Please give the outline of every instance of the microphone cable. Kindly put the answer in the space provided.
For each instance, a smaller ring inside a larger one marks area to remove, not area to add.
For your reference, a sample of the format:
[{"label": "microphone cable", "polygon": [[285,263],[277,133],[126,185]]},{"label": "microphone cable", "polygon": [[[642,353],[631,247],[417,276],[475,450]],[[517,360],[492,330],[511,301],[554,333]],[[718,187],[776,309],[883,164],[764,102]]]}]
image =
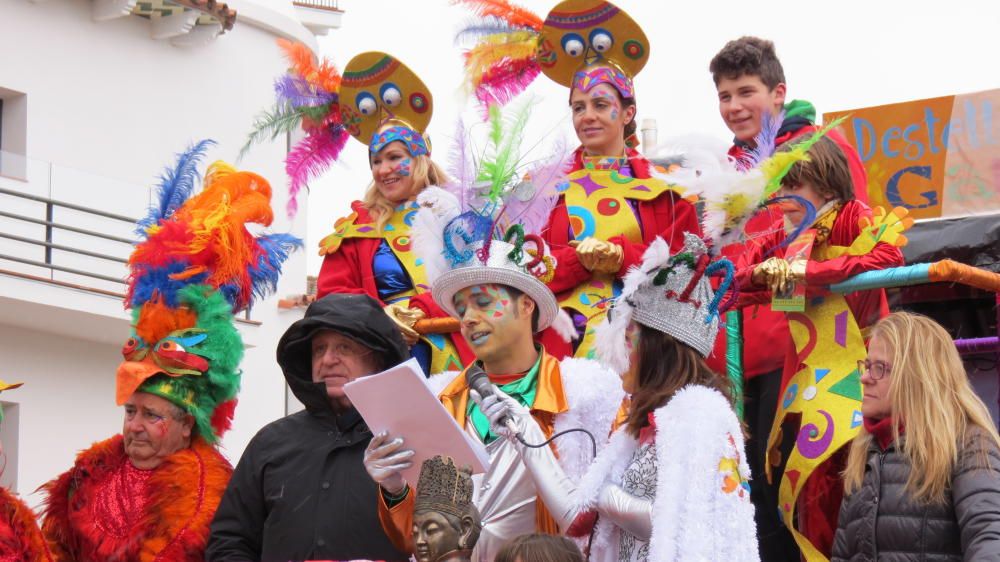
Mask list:
[{"label": "microphone cable", "polygon": [[592,447],[592,457],[596,458],[597,454],[597,450],[596,440],[592,433],[585,429],[581,428],[571,428],[554,434],[540,444],[532,444],[527,442],[519,432],[514,434],[518,441],[525,446],[531,448],[541,448],[548,445],[557,438],[573,432],[581,432],[587,435],[590,440]]}]

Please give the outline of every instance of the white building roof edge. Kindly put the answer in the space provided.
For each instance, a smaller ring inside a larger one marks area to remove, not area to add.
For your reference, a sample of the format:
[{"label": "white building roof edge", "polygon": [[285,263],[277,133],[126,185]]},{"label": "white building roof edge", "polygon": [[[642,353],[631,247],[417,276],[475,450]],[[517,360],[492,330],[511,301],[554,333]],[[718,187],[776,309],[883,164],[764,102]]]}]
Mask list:
[{"label": "white building roof edge", "polygon": [[296,18],[275,8],[263,5],[253,0],[226,0],[227,4],[237,11],[237,25],[250,25],[267,31],[281,37],[300,42],[306,45],[318,56],[319,48],[315,35]]}]

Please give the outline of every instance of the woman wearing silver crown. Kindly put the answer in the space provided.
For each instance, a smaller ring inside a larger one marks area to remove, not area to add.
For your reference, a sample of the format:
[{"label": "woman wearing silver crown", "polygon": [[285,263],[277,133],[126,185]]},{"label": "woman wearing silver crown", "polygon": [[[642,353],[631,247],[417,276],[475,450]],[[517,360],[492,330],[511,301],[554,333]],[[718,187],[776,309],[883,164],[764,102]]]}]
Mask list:
[{"label": "woman wearing silver crown", "polygon": [[[508,430],[496,429],[514,442],[542,498],[566,533],[572,536],[592,535],[590,559],[600,561],[667,561],[698,560],[759,561],[741,426],[732,408],[727,381],[709,370],[703,358],[711,351],[718,328],[719,314],[735,299],[722,300],[732,280],[732,265],[726,260],[711,262],[703,241],[689,233],[682,251],[672,256],[666,242],[658,238],[644,254],[641,266],[631,270],[609,319],[598,330],[597,350],[601,359],[621,374],[623,388],[631,397],[628,417],[577,483],[569,479],[549,449],[524,447]],[[537,443],[545,439],[527,409],[501,394],[484,399],[483,409],[494,424],[507,415],[513,419],[525,441]],[[720,290],[713,293],[708,277],[722,274]]]}]

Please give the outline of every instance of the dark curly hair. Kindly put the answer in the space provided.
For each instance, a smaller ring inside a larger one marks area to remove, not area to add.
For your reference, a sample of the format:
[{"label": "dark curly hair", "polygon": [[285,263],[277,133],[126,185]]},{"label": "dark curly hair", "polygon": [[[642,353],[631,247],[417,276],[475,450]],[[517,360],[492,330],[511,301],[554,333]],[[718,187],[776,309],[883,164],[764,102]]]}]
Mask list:
[{"label": "dark curly hair", "polygon": [[776,54],[774,42],[751,36],[745,36],[738,39],[730,41],[720,50],[710,62],[709,69],[713,76],[714,82],[717,87],[721,79],[725,78],[734,80],[745,75],[758,76],[767,87],[772,90],[778,85],[785,82],[784,70]]}]

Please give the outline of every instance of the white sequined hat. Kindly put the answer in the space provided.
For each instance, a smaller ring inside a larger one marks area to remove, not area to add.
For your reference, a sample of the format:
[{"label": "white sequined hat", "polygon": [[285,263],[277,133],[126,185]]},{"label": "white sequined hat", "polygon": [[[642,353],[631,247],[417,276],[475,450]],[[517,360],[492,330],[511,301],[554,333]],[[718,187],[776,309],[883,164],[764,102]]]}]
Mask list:
[{"label": "white sequined hat", "polygon": [[557,300],[545,282],[555,271],[555,261],[548,253],[544,242],[537,236],[525,233],[520,225],[513,225],[502,235],[495,225],[491,214],[468,211],[461,213],[457,198],[441,188],[429,187],[417,198],[421,206],[412,228],[415,250],[422,258],[435,302],[452,317],[458,317],[453,301],[454,294],[466,288],[483,284],[499,284],[514,287],[530,297],[535,302],[539,312],[538,331],[544,330],[552,324],[559,312]]}]

